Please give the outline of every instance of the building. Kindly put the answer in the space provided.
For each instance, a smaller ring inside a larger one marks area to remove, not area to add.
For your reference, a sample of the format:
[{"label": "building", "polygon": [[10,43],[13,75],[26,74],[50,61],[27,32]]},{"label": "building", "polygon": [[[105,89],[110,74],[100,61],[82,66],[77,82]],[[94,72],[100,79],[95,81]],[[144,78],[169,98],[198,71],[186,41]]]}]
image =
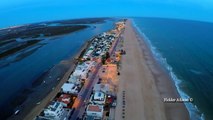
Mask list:
[{"label": "building", "polygon": [[74,72],[73,71],[73,76],[77,76],[81,78],[82,79],[87,79],[89,71],[95,67],[96,63],[97,62],[91,61],[86,61],[81,64],[77,65],[77,66]]},{"label": "building", "polygon": [[72,74],[71,76],[70,74],[70,78],[69,76],[68,82],[76,85],[80,85],[81,84],[81,80],[80,76],[75,76]]},{"label": "building", "polygon": [[78,65],[73,73],[73,76],[80,77],[80,79],[86,79],[88,76],[87,77],[88,71],[85,67],[86,66],[80,65]]},{"label": "building", "polygon": [[64,83],[62,87],[61,88],[63,93],[77,94],[78,94],[78,88],[75,84],[69,83]]},{"label": "building", "polygon": [[93,119],[102,119],[103,115],[104,108],[102,107],[104,106],[98,105],[93,105],[91,104],[87,106],[86,113],[87,117],[93,117]]},{"label": "building", "polygon": [[122,31],[120,30],[123,29],[125,27],[125,23],[123,22],[117,22],[116,24],[116,28],[118,31]]},{"label": "building", "polygon": [[72,101],[72,99],[71,95],[65,94],[61,94],[61,95],[58,99],[57,97],[57,101],[61,103],[63,106],[64,107],[68,107],[69,105]]},{"label": "building", "polygon": [[58,120],[62,119],[63,113],[64,111],[62,103],[58,102],[51,102],[48,107],[44,110],[44,117],[52,120]]},{"label": "building", "polygon": [[94,104],[104,105],[106,101],[106,96],[103,92],[97,91],[99,92],[95,92],[92,96],[91,95],[90,102]]},{"label": "building", "polygon": [[82,79],[86,79],[88,77],[88,73],[90,69],[91,65],[92,62],[88,61],[84,62],[82,64],[78,64],[74,72],[73,71],[73,76],[80,77]]},{"label": "building", "polygon": [[92,47],[91,45],[88,49],[88,50],[83,57],[85,59],[86,59],[90,58],[92,53],[93,53],[94,49],[93,45]]}]

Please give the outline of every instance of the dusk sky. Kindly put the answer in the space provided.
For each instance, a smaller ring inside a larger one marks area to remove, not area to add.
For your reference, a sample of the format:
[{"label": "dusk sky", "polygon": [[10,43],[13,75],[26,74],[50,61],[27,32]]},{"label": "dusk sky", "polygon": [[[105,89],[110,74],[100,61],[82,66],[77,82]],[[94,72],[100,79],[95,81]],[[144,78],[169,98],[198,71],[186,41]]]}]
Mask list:
[{"label": "dusk sky", "polygon": [[0,15],[1,21],[0,28],[16,25],[51,20],[56,20],[77,18],[92,17],[108,17],[121,16],[152,17],[175,18],[195,20],[204,21],[208,21],[213,22],[213,0],[0,0]]}]

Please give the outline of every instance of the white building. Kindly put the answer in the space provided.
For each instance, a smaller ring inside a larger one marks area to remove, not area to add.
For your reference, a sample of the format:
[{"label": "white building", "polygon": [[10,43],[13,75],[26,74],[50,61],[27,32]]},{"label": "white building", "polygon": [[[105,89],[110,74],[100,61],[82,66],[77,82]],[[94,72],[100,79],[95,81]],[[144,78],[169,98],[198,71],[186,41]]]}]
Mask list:
[{"label": "white building", "polygon": [[81,78],[82,79],[86,79],[87,77],[87,75],[89,70],[88,70],[86,65],[83,63],[79,65],[78,65],[73,73],[74,76],[77,76]]},{"label": "white building", "polygon": [[45,117],[52,120],[60,120],[62,116],[64,111],[63,106],[60,102],[51,102],[48,107],[44,110],[44,117]]},{"label": "white building", "polygon": [[103,115],[103,110],[104,112],[103,107],[104,106],[98,105],[90,105],[92,104],[88,105],[86,112],[87,117],[93,117],[95,119],[102,119]]},{"label": "white building", "polygon": [[77,85],[81,84],[81,80],[80,76],[74,76],[73,74],[71,75],[70,76],[68,80],[68,82],[73,84]]},{"label": "white building", "polygon": [[86,79],[88,77],[88,73],[90,69],[91,70],[95,65],[95,62],[93,61],[85,61],[87,62],[83,62],[82,64],[77,65],[77,66],[74,72],[73,71],[73,76],[78,76],[82,79]]},{"label": "white building", "polygon": [[85,59],[90,58],[92,53],[93,53],[94,49],[94,47],[92,45],[88,50],[83,57]]},{"label": "white building", "polygon": [[90,101],[90,102],[95,104],[104,105],[106,100],[106,95],[102,92],[98,91],[97,93],[97,91],[91,96]]},{"label": "white building", "polygon": [[62,87],[61,86],[62,92],[67,93],[78,94],[78,89],[77,91],[78,87],[74,84],[70,83],[64,83]]}]

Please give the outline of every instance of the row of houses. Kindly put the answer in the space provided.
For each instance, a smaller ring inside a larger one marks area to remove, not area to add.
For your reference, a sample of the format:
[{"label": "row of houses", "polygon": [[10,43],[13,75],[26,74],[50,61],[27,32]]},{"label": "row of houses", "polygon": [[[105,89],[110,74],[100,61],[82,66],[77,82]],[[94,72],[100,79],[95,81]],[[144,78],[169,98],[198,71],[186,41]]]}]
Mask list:
[{"label": "row of houses", "polygon": [[43,111],[39,117],[37,117],[37,120],[64,120],[68,119],[69,116],[71,111],[72,111],[72,106],[77,96],[84,84],[86,79],[87,79],[89,72],[95,67],[96,63],[97,62],[91,61],[84,61],[86,62],[79,63],[76,67],[74,71],[69,77],[67,81],[67,82],[62,85],[61,90],[55,98],[54,100],[49,103],[49,104]]},{"label": "row of houses", "polygon": [[[89,103],[86,108],[85,115],[87,116],[83,117],[87,120],[99,120],[106,119],[107,115],[108,115],[109,118],[110,107],[115,107],[116,105],[116,95],[110,91],[110,85],[105,83],[106,84],[99,82],[98,83],[94,85],[92,94],[91,94],[90,98]],[[90,54],[92,58],[97,57],[99,57],[105,54],[107,53],[105,52],[109,52],[110,48],[111,48],[116,37],[118,37],[120,30],[124,28],[124,22],[120,22],[116,24],[116,30],[105,33],[100,36],[100,38],[96,38],[92,44],[92,48],[98,48],[93,51],[88,51]],[[119,30],[119,32],[115,31],[118,30]]]},{"label": "row of houses", "polygon": [[[109,85],[105,84],[95,84],[93,87],[93,91],[90,97],[89,102],[86,107],[86,113],[85,111],[86,116],[84,116],[84,119],[92,120],[97,119],[102,119],[104,115],[104,106],[106,102],[107,98],[107,94],[109,91]],[[109,32],[105,33],[104,31],[104,33],[100,35],[93,39],[91,45],[86,52],[83,57],[84,60],[88,60],[92,61],[93,60],[97,60],[97,58],[100,58],[107,53],[112,46],[112,45],[115,40],[115,33]]]},{"label": "row of houses", "polygon": [[[78,63],[75,69],[68,79],[67,82],[62,85],[61,90],[53,100],[49,104],[37,118],[37,120],[67,120],[70,116],[72,110],[72,106],[74,103],[80,91],[88,77],[91,71],[93,71],[98,63],[94,58],[99,58],[107,52],[108,52],[111,47],[113,42],[114,42],[116,35],[116,33],[112,32],[107,32],[109,33],[104,33],[99,35],[93,39],[91,44],[90,46],[84,54],[83,57],[83,61],[79,62]],[[90,117],[100,119],[102,119],[104,112],[104,105],[105,105],[108,98],[109,88],[108,84],[102,85],[104,84],[96,84],[93,88],[93,94],[91,95],[89,103],[86,109],[86,118],[89,119]]]},{"label": "row of houses", "polygon": [[109,86],[106,84],[95,84],[94,88],[93,89],[93,93],[90,97],[89,104],[87,107],[86,112],[86,118],[89,119],[102,119],[104,115],[104,106],[106,102],[107,94],[105,94],[109,92]]},{"label": "row of houses", "polygon": [[[110,91],[109,85],[107,84],[96,84],[93,89],[93,93],[90,97],[89,103],[86,109],[86,114],[85,118],[91,120],[89,119],[94,120],[94,119],[97,120],[103,119],[106,114],[109,113],[109,107],[114,107],[117,105],[115,104],[114,104],[116,96],[113,96]],[[108,108],[106,107],[107,105],[108,107]]]},{"label": "row of houses", "polygon": [[77,95],[80,91],[83,86],[83,84],[88,77],[91,70],[92,71],[94,69],[97,63],[94,61],[84,61],[86,62],[82,62],[82,63],[77,65],[75,70],[70,76],[66,84],[65,82],[61,88],[63,93],[75,94]]},{"label": "row of houses", "polygon": [[84,60],[88,60],[87,59],[91,60],[93,58],[97,58],[102,56],[106,54],[106,52],[108,52],[111,47],[113,42],[114,42],[115,38],[115,34],[113,33],[112,33],[106,32],[108,33],[104,33],[100,35],[93,39],[91,45],[88,50],[87,50],[85,55],[83,57]]}]

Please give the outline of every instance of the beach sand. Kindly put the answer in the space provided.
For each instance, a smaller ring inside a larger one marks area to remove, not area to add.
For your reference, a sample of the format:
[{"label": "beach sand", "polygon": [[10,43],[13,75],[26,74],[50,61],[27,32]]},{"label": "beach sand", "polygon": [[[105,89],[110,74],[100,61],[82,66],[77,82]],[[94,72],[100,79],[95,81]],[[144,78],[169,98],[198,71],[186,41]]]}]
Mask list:
[{"label": "beach sand", "polygon": [[132,26],[129,20],[126,23],[126,27],[124,33],[124,50],[126,50],[126,55],[122,56],[120,76],[119,79],[119,84],[117,98],[117,103],[115,119],[118,120],[126,119],[127,120],[189,120],[189,114],[184,104],[182,103],[164,103],[162,98],[179,98],[179,95],[177,91],[173,82],[169,76],[157,63],[154,59],[152,55],[150,50],[144,42],[145,41],[141,38],[134,32],[136,30]]}]

